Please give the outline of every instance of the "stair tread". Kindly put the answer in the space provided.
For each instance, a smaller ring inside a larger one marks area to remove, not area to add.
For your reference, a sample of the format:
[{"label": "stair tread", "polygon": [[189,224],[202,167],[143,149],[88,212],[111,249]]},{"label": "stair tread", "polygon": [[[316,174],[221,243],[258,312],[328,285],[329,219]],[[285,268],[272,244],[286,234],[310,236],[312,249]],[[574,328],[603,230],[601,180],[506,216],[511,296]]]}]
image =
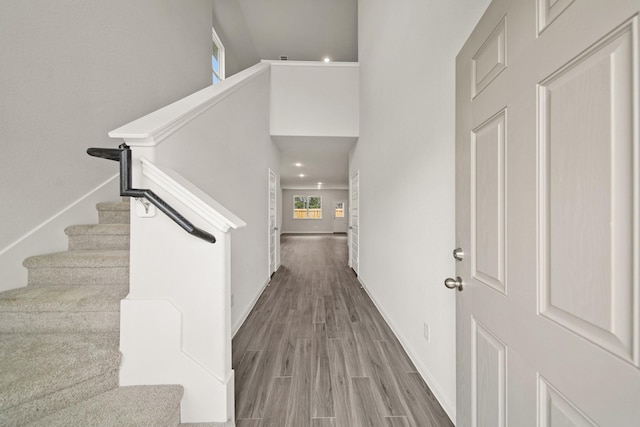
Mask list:
[{"label": "stair tread", "polygon": [[0,335],[0,372],[0,413],[4,409],[10,408],[107,373],[116,371],[120,365],[119,340],[119,333],[104,333],[70,334],[16,334]]},{"label": "stair tread", "polygon": [[63,426],[76,425],[109,426],[119,425],[134,426],[151,426],[168,425],[176,411],[183,395],[183,387],[178,385],[147,385],[121,387],[106,392],[89,399],[66,408],[33,423],[29,426]]},{"label": "stair tread", "polygon": [[24,260],[23,266],[27,268],[44,268],[51,267],[55,268],[76,267],[125,267],[129,265],[129,250],[76,250],[33,256]]},{"label": "stair tread", "polygon": [[121,286],[112,286],[90,285],[83,286],[65,285],[57,286],[29,286],[0,293],[0,312],[41,312],[64,311],[74,312],[113,311],[119,311],[120,301],[125,298],[128,293],[128,288]]},{"label": "stair tread", "polygon": [[87,225],[75,225],[67,227],[64,231],[67,236],[80,235],[130,235],[130,228],[129,224],[89,224]]}]

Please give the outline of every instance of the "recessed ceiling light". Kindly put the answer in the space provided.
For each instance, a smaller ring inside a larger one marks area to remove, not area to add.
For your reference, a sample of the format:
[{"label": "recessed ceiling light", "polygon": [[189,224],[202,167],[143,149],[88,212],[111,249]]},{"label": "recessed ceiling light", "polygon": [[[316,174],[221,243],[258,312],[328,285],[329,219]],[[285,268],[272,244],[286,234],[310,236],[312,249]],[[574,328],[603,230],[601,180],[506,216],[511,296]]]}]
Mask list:
[{"label": "recessed ceiling light", "polygon": [[319,182],[316,184],[321,185],[322,185],[322,182]]},{"label": "recessed ceiling light", "polygon": [[323,59],[323,63],[324,62],[326,63],[331,61],[331,58],[327,56],[326,55]]},{"label": "recessed ceiling light", "polygon": [[303,165],[300,163],[295,163],[296,168],[297,167],[301,167]]},{"label": "recessed ceiling light", "polygon": [[297,175],[300,177],[304,177],[306,175],[302,174]]}]

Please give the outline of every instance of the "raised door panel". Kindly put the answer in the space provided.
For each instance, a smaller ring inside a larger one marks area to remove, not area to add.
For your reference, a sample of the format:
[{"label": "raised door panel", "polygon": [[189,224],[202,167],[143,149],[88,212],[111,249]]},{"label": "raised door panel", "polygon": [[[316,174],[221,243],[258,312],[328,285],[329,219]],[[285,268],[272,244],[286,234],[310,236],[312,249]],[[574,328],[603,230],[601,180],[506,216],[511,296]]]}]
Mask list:
[{"label": "raised door panel", "polygon": [[472,326],[472,427],[505,427],[506,418],[507,348],[500,340],[480,323],[473,319]]},{"label": "raised door panel", "polygon": [[473,98],[492,83],[495,78],[507,67],[507,46],[506,48],[507,21],[506,15],[495,28],[472,58],[472,80]]},{"label": "raised door panel", "polygon": [[566,397],[552,386],[542,377],[538,375],[538,382],[539,398],[538,407],[539,411],[538,415],[539,423],[539,427],[595,427],[597,424],[590,419]]},{"label": "raised door panel", "polygon": [[538,35],[543,31],[565,11],[575,0],[537,0],[538,16]]},{"label": "raised door panel", "polygon": [[540,192],[539,196],[540,216],[540,313],[575,333],[594,342],[626,360],[638,362],[633,350],[637,339],[637,309],[634,305],[634,241],[634,223],[638,213],[634,203],[638,170],[634,165],[634,155],[638,149],[633,113],[634,74],[636,18],[616,30],[543,81],[539,86],[539,112]]},{"label": "raised door panel", "polygon": [[505,277],[505,164],[506,110],[503,110],[473,130],[471,141],[471,211],[472,253],[472,274],[474,279],[501,292],[506,294]]}]

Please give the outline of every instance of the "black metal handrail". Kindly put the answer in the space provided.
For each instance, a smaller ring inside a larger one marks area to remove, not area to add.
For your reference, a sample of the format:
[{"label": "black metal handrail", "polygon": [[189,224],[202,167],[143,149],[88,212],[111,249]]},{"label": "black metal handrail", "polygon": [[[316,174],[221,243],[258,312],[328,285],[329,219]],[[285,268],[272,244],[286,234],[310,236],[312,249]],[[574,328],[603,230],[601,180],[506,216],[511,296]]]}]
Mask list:
[{"label": "black metal handrail", "polygon": [[88,148],[87,153],[92,156],[120,162],[120,195],[123,196],[146,199],[164,213],[186,231],[190,234],[211,243],[215,243],[216,239],[213,235],[193,225],[171,206],[149,189],[138,189],[132,188],[131,149],[125,144],[121,144],[118,149],[102,148]]}]

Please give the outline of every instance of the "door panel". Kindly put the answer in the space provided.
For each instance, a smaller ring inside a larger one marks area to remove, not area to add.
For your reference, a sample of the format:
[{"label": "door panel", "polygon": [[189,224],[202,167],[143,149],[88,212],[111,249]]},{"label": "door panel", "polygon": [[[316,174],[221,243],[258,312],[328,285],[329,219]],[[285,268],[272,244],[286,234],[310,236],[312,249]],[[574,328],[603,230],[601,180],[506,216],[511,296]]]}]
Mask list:
[{"label": "door panel", "polygon": [[506,423],[506,346],[492,333],[473,319],[472,324],[473,331],[472,340],[472,393],[473,397],[472,406],[472,426],[487,426],[504,427]]},{"label": "door panel", "polygon": [[539,402],[539,413],[540,427],[570,426],[596,426],[596,424],[572,404],[569,400],[553,387],[543,378],[539,376],[539,382],[538,387],[540,391]]},{"label": "door panel", "polygon": [[537,0],[538,12],[538,33],[540,33],[566,10],[574,0]]},{"label": "door panel", "polygon": [[484,42],[472,59],[473,73],[472,71],[473,83],[473,95],[474,97],[490,84],[507,66],[506,49],[506,17],[504,17]]},{"label": "door panel", "polygon": [[505,169],[504,165],[506,116],[506,111],[504,110],[473,130],[471,142],[471,179],[472,202],[471,209],[472,246],[475,250],[474,264],[472,268],[474,279],[491,287],[502,293],[506,293],[505,283],[504,244],[505,227],[504,223],[505,211],[504,195],[505,183]]},{"label": "door panel", "polygon": [[640,417],[640,163],[638,15],[640,4],[637,0],[613,0],[605,2],[561,0],[494,0],[456,59],[456,245],[464,250],[464,259],[457,263],[456,274],[462,278],[463,290],[457,293],[457,426],[568,426],[595,425],[636,426]]},{"label": "door panel", "polygon": [[633,210],[633,118],[631,114],[633,87],[632,63],[633,27],[637,22],[633,19],[543,81],[539,86],[540,204],[541,313],[576,333],[629,360],[633,359],[634,285],[633,268]]}]

